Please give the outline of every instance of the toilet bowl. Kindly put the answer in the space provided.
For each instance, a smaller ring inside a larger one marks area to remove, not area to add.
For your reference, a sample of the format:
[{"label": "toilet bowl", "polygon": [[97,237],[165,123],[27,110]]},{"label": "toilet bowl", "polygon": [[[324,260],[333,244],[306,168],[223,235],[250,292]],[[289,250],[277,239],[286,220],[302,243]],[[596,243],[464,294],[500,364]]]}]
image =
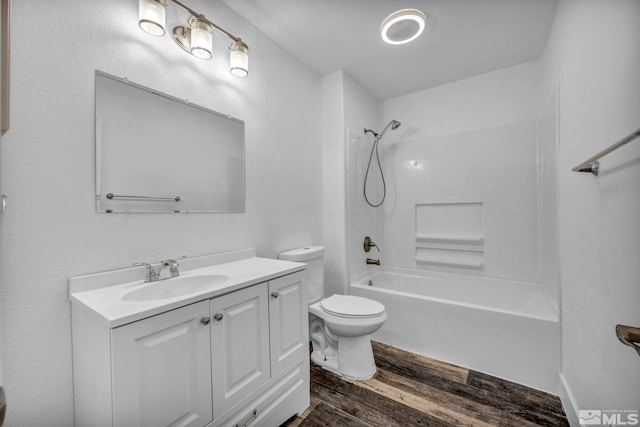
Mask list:
[{"label": "toilet bowl", "polygon": [[[330,297],[309,305],[310,321],[310,334],[313,350],[311,356],[312,361],[326,369],[348,379],[360,380],[372,378],[377,371],[371,346],[370,334],[379,329],[387,319],[387,314],[383,305],[375,301],[360,297],[340,295],[335,294]],[[336,310],[333,304],[337,299],[345,307]],[[368,313],[362,313],[361,305],[373,308]]]},{"label": "toilet bowl", "polygon": [[381,327],[388,317],[383,304],[370,299],[356,296],[334,294],[326,298],[322,298],[324,291],[323,256],[324,248],[320,246],[312,246],[281,253],[280,259],[307,263],[308,282],[310,339],[313,347],[311,358],[314,363],[347,379],[359,380],[371,378],[376,374],[376,368],[371,345],[370,335]]}]

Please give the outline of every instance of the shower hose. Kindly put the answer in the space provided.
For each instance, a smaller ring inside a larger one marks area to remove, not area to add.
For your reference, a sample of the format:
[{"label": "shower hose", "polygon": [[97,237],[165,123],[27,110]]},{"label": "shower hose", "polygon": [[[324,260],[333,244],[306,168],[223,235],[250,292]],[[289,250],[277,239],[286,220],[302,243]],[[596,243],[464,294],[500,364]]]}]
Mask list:
[{"label": "shower hose", "polygon": [[[367,204],[372,207],[378,207],[382,205],[385,199],[386,195],[386,184],[382,168],[378,151],[378,144],[381,138],[380,139],[377,135],[374,140],[369,159],[365,175],[363,190],[364,197]],[[373,203],[368,199],[366,190],[367,188],[368,177],[374,153],[375,153],[377,164],[380,172],[382,183],[383,189],[383,193],[382,198],[379,203]]]}]

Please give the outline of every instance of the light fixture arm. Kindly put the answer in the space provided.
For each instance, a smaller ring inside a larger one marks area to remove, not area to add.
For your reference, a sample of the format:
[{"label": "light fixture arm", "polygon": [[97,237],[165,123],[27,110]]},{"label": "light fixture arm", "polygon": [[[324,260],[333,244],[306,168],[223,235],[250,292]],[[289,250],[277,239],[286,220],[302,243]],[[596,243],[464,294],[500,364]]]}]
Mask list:
[{"label": "light fixture arm", "polygon": [[229,38],[236,42],[241,42],[242,40],[209,20],[202,14],[200,14],[177,0],[168,0],[170,1],[178,6],[190,14],[205,22],[220,32],[224,34]]}]

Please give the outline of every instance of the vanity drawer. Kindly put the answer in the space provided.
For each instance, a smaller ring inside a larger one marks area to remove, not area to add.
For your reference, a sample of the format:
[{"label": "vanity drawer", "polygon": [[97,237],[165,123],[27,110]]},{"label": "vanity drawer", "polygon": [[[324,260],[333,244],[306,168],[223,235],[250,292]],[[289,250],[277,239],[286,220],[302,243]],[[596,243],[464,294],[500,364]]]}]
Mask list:
[{"label": "vanity drawer", "polygon": [[279,425],[295,414],[301,414],[310,404],[309,389],[310,385],[309,356],[305,354],[298,358],[290,368],[276,377],[273,378],[245,401],[249,404],[240,404],[238,409],[233,408],[221,417],[215,420],[207,427],[232,427],[239,426],[256,427],[260,426],[271,427]]}]

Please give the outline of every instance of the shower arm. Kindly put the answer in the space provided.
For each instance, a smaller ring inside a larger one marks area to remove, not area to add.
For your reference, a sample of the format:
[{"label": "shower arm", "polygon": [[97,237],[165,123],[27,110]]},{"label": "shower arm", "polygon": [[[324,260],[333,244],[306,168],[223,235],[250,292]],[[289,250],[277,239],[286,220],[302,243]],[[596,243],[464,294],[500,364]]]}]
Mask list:
[{"label": "shower arm", "polygon": [[367,134],[365,133],[370,133],[376,138],[378,138],[378,133],[377,133],[374,131],[370,129],[364,128],[364,133]]}]

